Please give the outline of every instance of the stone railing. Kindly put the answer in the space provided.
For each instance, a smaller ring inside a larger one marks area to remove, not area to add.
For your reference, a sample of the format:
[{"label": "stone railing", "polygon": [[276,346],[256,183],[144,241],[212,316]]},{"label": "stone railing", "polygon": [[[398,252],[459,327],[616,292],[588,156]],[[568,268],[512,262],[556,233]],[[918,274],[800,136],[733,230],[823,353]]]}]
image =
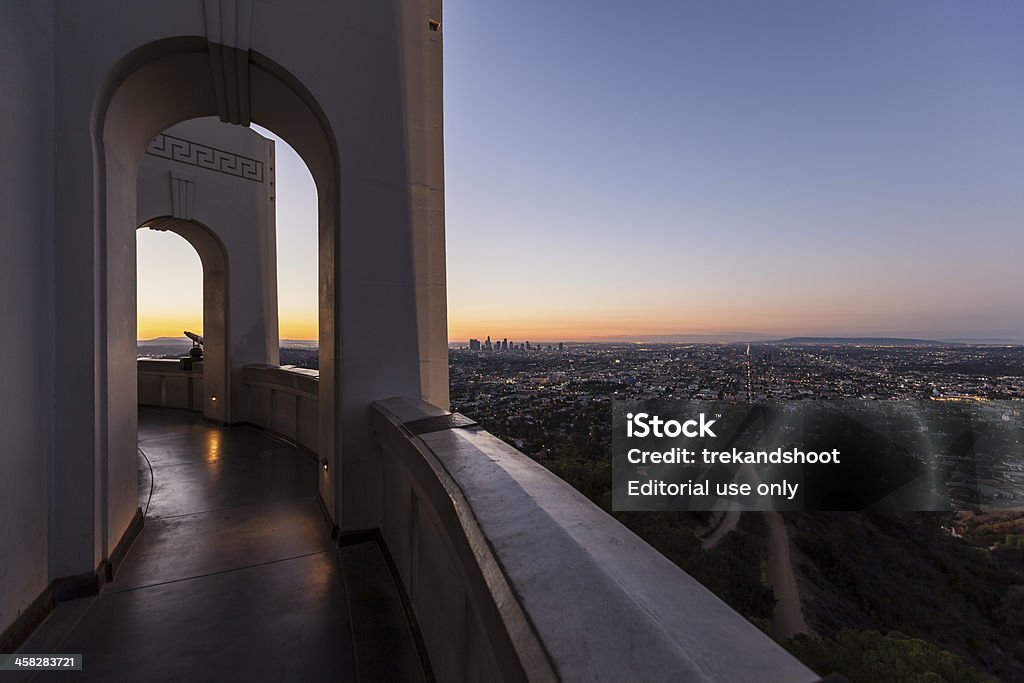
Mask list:
[{"label": "stone railing", "polygon": [[203,405],[203,376],[202,363],[195,363],[190,371],[181,370],[179,360],[169,359],[138,359],[138,405],[182,409],[201,412]]},{"label": "stone railing", "polygon": [[243,368],[242,374],[246,389],[248,422],[281,435],[299,444],[315,454],[318,449],[319,401],[319,375],[318,371],[286,366],[264,365],[248,365]]},{"label": "stone railing", "polygon": [[[374,403],[370,415],[381,453],[383,496],[380,532],[417,623],[436,680],[555,680],[578,681],[663,680],[708,683],[813,683],[820,678],[682,570],[548,470],[466,418],[415,399],[394,398]],[[288,367],[247,365],[243,371],[250,421],[317,451],[318,372]]]},{"label": "stone railing", "polygon": [[373,404],[374,427],[383,452],[384,484],[382,535],[408,595],[437,680],[550,680],[591,681],[658,680],[742,683],[800,683],[820,680],[815,674],[687,574],[555,475],[465,418],[413,399],[390,399]]}]

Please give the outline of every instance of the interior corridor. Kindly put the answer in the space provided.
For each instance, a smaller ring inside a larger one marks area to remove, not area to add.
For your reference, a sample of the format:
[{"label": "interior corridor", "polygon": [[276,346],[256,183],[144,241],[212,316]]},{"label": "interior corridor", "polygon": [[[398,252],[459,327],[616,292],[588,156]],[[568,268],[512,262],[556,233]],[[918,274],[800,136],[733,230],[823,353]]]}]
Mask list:
[{"label": "interior corridor", "polygon": [[[141,408],[139,415],[139,505],[147,511],[145,525],[115,577],[97,596],[61,603],[19,651],[23,653],[82,653],[83,671],[72,677],[79,680],[398,680],[422,680],[421,664],[400,598],[383,554],[376,542],[358,542],[338,548],[330,539],[329,529],[315,499],[318,471],[314,456],[276,437],[250,427],[218,428],[196,415],[181,411]],[[39,673],[23,680],[63,680],[65,672]]]}]

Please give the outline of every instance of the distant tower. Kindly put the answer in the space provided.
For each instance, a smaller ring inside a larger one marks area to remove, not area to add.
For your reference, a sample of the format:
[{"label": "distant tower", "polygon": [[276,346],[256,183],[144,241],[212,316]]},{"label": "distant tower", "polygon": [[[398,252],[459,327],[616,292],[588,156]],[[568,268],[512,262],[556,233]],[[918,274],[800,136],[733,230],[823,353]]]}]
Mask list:
[{"label": "distant tower", "polygon": [[558,345],[558,350],[559,352],[563,352],[564,350],[564,344],[563,342],[559,342]]}]

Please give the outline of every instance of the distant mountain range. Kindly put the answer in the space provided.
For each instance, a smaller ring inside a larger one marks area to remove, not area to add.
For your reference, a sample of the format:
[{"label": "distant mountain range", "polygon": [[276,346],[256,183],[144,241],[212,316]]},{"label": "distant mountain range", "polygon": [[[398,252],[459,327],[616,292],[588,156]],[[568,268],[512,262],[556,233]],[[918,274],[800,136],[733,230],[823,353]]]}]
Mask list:
[{"label": "distant mountain range", "polygon": [[181,337],[159,337],[147,340],[137,340],[138,346],[177,344],[191,346],[192,342],[183,336]]},{"label": "distant mountain range", "polygon": [[944,345],[955,343],[962,344],[962,342],[907,338],[883,337],[820,337],[802,336],[768,341],[762,343],[775,344],[831,344],[895,346]]},{"label": "distant mountain range", "polygon": [[761,343],[776,344],[835,344],[897,346],[941,345],[1004,344],[1018,345],[1022,342],[1009,339],[981,338],[943,339],[939,340],[890,337],[815,337],[805,336],[766,341]]},{"label": "distant mountain range", "polygon": [[[183,336],[181,337],[161,337],[145,340],[136,340],[139,347],[157,345],[172,345],[191,346],[192,342]],[[318,346],[318,340],[304,340],[280,339],[280,345],[284,347],[297,347],[301,348]]]},{"label": "distant mountain range", "polygon": [[768,334],[751,332],[730,332],[719,334],[670,334],[630,336],[626,335],[616,335],[579,343],[655,343],[659,344],[686,343],[737,343],[782,344],[886,345],[893,346],[945,345],[1023,345],[1024,340],[1005,338],[951,338],[933,339],[873,336],[856,337],[848,336],[799,336],[780,338]]},{"label": "distant mountain range", "polygon": [[[167,336],[144,340],[137,340],[137,352],[140,357],[162,358],[171,357],[179,357],[185,355],[192,346],[192,341],[184,337],[172,337]],[[314,340],[295,340],[285,339],[280,341],[280,348],[315,352],[318,348],[318,342]]]},{"label": "distant mountain range", "polygon": [[1024,340],[1019,340],[1004,338],[957,338],[953,339],[946,339],[943,341],[951,343],[974,344],[996,344],[1000,345],[1004,344],[1013,345],[1019,345],[1024,344]]},{"label": "distant mountain range", "polygon": [[[566,339],[567,343],[624,344],[639,343],[662,344],[725,343],[786,344],[808,344],[903,346],[940,345],[1023,345],[1024,340],[1005,338],[952,338],[934,339],[891,337],[802,336],[780,338],[761,333],[724,333],[691,335],[680,334],[644,335],[633,336],[618,335],[582,341]],[[453,346],[460,343],[452,341]]]}]

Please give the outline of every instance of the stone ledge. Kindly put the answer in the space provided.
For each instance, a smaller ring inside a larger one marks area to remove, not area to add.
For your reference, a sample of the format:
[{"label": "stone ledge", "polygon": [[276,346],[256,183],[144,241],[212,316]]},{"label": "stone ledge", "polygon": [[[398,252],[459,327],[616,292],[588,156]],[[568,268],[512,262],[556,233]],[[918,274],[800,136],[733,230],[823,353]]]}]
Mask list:
[{"label": "stone ledge", "polygon": [[[503,611],[505,628],[522,629],[510,621],[519,610],[508,611],[507,599],[512,595],[558,677],[564,680],[667,680],[742,683],[810,683],[820,678],[682,570],[574,489],[528,457],[481,429],[447,428],[414,436],[407,427],[421,420],[455,415],[413,399],[391,399],[373,404],[381,419],[374,421],[387,452],[406,442],[402,458],[425,457],[451,495],[425,498],[433,506],[449,506],[449,511],[438,511],[449,536],[467,539],[475,560],[484,576],[497,569],[503,579],[487,581],[491,589],[506,584],[511,592],[486,596]],[[395,426],[397,434],[380,435],[386,424]],[[429,468],[415,467],[412,476],[423,477]],[[538,663],[522,662],[526,673]],[[505,636],[521,643],[522,633]]]}]

